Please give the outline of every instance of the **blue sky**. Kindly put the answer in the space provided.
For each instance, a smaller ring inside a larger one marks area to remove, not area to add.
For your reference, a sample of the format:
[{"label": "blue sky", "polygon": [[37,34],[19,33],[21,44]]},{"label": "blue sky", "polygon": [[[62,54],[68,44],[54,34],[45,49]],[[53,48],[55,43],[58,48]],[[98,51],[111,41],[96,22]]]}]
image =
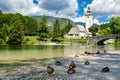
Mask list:
[{"label": "blue sky", "polygon": [[85,22],[85,16],[84,16],[89,5],[91,8],[91,9],[93,16],[93,22],[97,24],[100,24],[109,22],[112,17],[120,16],[120,0],[0,0],[0,10],[1,10],[5,13],[20,13],[24,15],[30,16],[43,15],[53,16],[58,17],[62,17],[71,19],[75,22]]},{"label": "blue sky", "polygon": [[80,16],[84,15],[84,9],[87,5],[88,4],[89,4],[93,1],[89,0],[77,0],[79,5],[79,8],[78,13]]}]

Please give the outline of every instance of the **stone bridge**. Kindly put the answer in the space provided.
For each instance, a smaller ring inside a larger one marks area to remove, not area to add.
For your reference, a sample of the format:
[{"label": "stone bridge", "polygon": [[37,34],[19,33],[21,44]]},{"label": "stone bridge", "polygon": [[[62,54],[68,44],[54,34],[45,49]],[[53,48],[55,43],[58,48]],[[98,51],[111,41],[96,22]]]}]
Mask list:
[{"label": "stone bridge", "polygon": [[114,34],[110,35],[102,36],[97,36],[89,37],[89,42],[91,42],[93,44],[100,45],[104,45],[104,42],[109,39],[119,38],[120,40],[120,34]]}]

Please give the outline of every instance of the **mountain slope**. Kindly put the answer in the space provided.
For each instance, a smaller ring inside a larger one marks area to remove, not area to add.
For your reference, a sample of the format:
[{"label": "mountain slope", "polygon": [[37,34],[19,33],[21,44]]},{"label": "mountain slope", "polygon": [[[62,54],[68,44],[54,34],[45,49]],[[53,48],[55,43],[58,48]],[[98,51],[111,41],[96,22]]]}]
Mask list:
[{"label": "mountain slope", "polygon": [[[58,19],[61,27],[62,25],[63,27],[67,25],[68,21],[70,20],[72,24],[74,24],[72,20],[65,18],[61,18],[49,16],[46,16],[47,24],[49,26],[54,26],[54,23],[56,19]],[[42,17],[43,16],[31,16],[34,18],[38,20],[39,21],[41,21]]]}]

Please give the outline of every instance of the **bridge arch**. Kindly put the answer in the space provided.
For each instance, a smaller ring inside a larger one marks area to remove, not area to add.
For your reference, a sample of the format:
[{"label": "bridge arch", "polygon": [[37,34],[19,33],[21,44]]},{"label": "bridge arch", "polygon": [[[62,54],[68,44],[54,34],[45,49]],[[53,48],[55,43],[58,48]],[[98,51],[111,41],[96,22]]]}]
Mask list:
[{"label": "bridge arch", "polygon": [[97,40],[97,45],[106,45],[103,43],[107,40],[112,39],[114,38],[106,38],[102,39],[98,41]]},{"label": "bridge arch", "polygon": [[104,45],[104,42],[109,39],[113,39],[116,38],[120,39],[120,34],[113,34],[111,35],[101,36],[97,36],[89,37],[89,42],[93,43],[94,44],[100,45]]}]

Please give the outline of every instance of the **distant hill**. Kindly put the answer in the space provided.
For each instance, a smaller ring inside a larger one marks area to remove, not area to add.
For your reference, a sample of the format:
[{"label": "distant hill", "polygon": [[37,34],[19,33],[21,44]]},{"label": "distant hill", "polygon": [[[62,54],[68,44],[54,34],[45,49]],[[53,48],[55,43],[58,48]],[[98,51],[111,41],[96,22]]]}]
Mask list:
[{"label": "distant hill", "polygon": [[[53,29],[54,23],[56,19],[58,19],[61,27],[65,27],[67,24],[69,20],[70,20],[73,25],[81,25],[85,27],[85,23],[81,22],[74,22],[71,20],[66,18],[62,18],[50,16],[46,16],[47,24],[51,29]],[[42,17],[43,16],[31,16],[36,19],[38,20],[36,21],[41,21]],[[94,24],[92,25],[97,26],[97,24]]]},{"label": "distant hill", "polygon": [[[74,22],[75,25],[81,25],[85,27],[85,23],[81,22]],[[98,24],[93,24],[94,26],[98,26]]]},{"label": "distant hill", "polygon": [[85,27],[85,23],[81,22],[74,22],[75,25],[81,25]]},{"label": "distant hill", "polygon": [[[61,27],[65,27],[67,24],[69,20],[70,20],[73,25],[74,25],[74,22],[71,20],[66,18],[62,18],[50,16],[46,16],[47,24],[48,26],[53,28],[55,20],[58,19]],[[34,18],[38,20],[39,21],[41,21],[42,17],[43,16],[31,16]]]}]

